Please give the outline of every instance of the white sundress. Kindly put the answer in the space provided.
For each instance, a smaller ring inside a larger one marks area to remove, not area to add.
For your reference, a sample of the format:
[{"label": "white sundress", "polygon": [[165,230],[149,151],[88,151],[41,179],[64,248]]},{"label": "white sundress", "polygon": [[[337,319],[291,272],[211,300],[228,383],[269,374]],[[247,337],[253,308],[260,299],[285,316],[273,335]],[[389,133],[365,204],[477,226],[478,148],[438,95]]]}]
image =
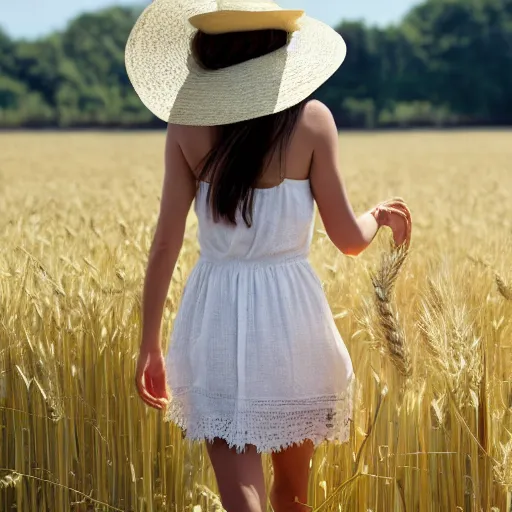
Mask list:
[{"label": "white sundress", "polygon": [[349,437],[353,406],[354,373],[350,356],[336,326],[320,281],[307,260],[313,235],[315,208],[309,181],[285,179],[278,187],[255,190],[253,224],[249,229],[238,214],[237,227],[223,222],[214,223],[206,200],[209,183],[200,182],[195,200],[200,256],[187,280],[173,327],[166,359],[167,378],[172,394],[164,420],[174,422],[184,430],[185,437],[192,440],[212,440],[217,437],[222,438],[240,453],[247,444],[254,444],[259,452],[274,452],[310,438],[316,446],[325,440],[345,442]]}]

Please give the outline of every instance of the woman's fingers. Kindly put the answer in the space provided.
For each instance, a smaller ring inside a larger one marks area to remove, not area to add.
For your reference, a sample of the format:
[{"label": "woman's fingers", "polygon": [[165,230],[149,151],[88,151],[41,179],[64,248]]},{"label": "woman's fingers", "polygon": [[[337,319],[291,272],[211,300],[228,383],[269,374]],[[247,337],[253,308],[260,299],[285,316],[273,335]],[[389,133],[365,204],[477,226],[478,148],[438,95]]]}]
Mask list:
[{"label": "woman's fingers", "polygon": [[148,405],[152,407],[160,410],[163,408],[163,404],[157,399],[152,396],[144,384],[138,384],[137,388],[139,393],[140,398]]},{"label": "woman's fingers", "polygon": [[409,246],[411,233],[411,221],[409,212],[400,207],[391,207],[387,206],[382,209],[388,214],[388,226],[393,230],[393,237],[396,245],[401,245],[405,242]]},{"label": "woman's fingers", "polygon": [[407,205],[403,199],[398,196],[380,204],[378,208],[381,212],[385,213],[385,220],[383,223],[391,228],[393,232],[393,237],[395,244],[399,246],[405,243],[409,246],[411,237],[412,223],[411,213]]},{"label": "woman's fingers", "polygon": [[166,385],[166,375],[164,358],[160,351],[149,354],[149,363],[145,373],[146,386],[149,392],[155,399],[159,400],[162,404],[166,404],[168,400],[168,395]]},{"label": "woman's fingers", "polygon": [[409,218],[408,213],[403,210],[399,208],[391,207],[384,207],[381,209],[388,213],[388,215],[397,215],[403,218],[408,222]]},{"label": "woman's fingers", "polygon": [[410,245],[411,237],[411,225],[409,221],[407,219],[405,226],[402,227],[403,231],[403,239],[396,245],[401,245],[404,243],[408,246]]},{"label": "woman's fingers", "polygon": [[146,388],[152,398],[162,405],[167,405],[167,392],[165,386],[165,374],[163,377],[163,383],[160,375],[151,375],[146,370],[145,377]]},{"label": "woman's fingers", "polygon": [[399,204],[406,205],[406,203],[403,199],[399,197],[396,197],[389,200],[383,202],[382,204],[387,205],[395,204]]},{"label": "woman's fingers", "polygon": [[385,207],[396,209],[401,211],[405,213],[409,218],[410,219],[411,218],[411,214],[409,209],[405,203],[397,202],[389,202],[391,203],[386,203]]},{"label": "woman's fingers", "polygon": [[388,211],[399,211],[403,212],[411,221],[411,215],[409,210],[406,204],[398,202],[385,202],[387,203],[383,203],[379,206],[380,210]]},{"label": "woman's fingers", "polygon": [[396,222],[391,226],[393,233],[393,237],[395,244],[399,246],[408,241],[409,235],[408,237],[409,231],[405,222],[404,223],[402,218],[400,222]]},{"label": "woman's fingers", "polygon": [[[137,362],[135,377],[135,382],[138,393],[141,399],[148,405],[157,409],[162,409],[168,404],[166,390],[162,393],[162,382],[165,390],[165,371],[163,367],[163,362],[160,354],[160,358],[156,357],[154,353],[148,352],[141,349]],[[158,382],[152,382],[155,378]]]},{"label": "woman's fingers", "polygon": [[412,218],[410,210],[407,205],[408,204],[402,203],[398,203],[396,207],[402,210],[407,216],[410,222],[411,220],[412,222]]},{"label": "woman's fingers", "polygon": [[387,207],[390,212],[393,212],[405,217],[409,226],[409,228],[412,224],[412,219],[411,214],[409,210],[406,205],[395,205],[397,206],[393,206]]},{"label": "woman's fingers", "polygon": [[407,204],[403,199],[399,198],[395,198],[381,203],[385,206],[400,207],[406,210],[408,210],[408,208]]},{"label": "woman's fingers", "polygon": [[151,394],[156,398],[162,401],[162,403],[167,403],[169,398],[168,396],[166,384],[166,378],[165,373],[162,373],[152,377],[151,381],[152,385]]},{"label": "woman's fingers", "polygon": [[146,386],[145,378],[144,374],[144,370],[140,371],[138,367],[135,381],[137,390],[140,397],[146,404],[157,409],[162,409],[164,404],[158,399],[153,396],[148,390]]},{"label": "woman's fingers", "polygon": [[407,205],[397,205],[397,208],[405,213],[409,222],[412,223],[412,218],[411,213]]}]

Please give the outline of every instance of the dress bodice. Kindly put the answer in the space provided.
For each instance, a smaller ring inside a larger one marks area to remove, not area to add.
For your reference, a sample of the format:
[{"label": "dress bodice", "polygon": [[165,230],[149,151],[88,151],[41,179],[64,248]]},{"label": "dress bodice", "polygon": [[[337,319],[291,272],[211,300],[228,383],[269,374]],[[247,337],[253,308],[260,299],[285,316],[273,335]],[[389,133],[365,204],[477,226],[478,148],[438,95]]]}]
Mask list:
[{"label": "dress bodice", "polygon": [[195,211],[198,218],[198,237],[202,258],[210,260],[249,260],[253,261],[264,260],[283,259],[308,256],[313,234],[315,209],[309,180],[298,180],[286,179],[279,185],[271,188],[255,190],[252,227],[248,229],[239,212],[237,212],[237,226],[232,225],[224,221],[214,222],[206,197],[209,185],[205,182],[200,182],[195,203]]}]

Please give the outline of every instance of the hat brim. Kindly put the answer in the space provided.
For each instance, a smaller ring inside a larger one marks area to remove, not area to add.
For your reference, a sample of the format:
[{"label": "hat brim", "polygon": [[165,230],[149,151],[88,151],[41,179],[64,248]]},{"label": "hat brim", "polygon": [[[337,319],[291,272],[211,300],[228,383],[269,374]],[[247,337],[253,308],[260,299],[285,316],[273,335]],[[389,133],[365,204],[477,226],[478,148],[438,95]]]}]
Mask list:
[{"label": "hat brim", "polygon": [[309,96],[339,68],[346,56],[346,46],[341,36],[328,25],[304,15],[300,20],[300,29],[293,33],[287,45],[269,54],[223,69],[212,71],[201,68],[190,55],[190,43],[197,29],[188,22],[188,18],[205,11],[205,1],[155,0],[143,12],[133,28],[126,45],[125,60],[129,78],[140,99],[151,112],[163,121],[176,124],[203,126],[228,124],[276,113],[295,105]]},{"label": "hat brim", "polygon": [[207,34],[218,34],[232,32],[250,31],[268,29],[280,29],[289,32],[293,32],[299,28],[297,21],[305,12],[300,10],[252,11],[253,12],[243,11],[226,10],[221,11],[199,14],[190,18],[189,21],[193,27]]}]

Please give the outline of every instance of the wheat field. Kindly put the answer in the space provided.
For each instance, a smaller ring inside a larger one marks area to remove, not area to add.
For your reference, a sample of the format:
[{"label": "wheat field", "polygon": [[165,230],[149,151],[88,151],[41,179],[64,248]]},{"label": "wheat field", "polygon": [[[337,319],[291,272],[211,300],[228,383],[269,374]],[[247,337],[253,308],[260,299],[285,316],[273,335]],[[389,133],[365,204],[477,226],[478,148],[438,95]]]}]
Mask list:
[{"label": "wheat field", "polygon": [[[413,217],[413,241],[408,254],[390,249],[390,232],[382,230],[370,248],[357,258],[341,256],[331,244],[318,221],[310,260],[320,276],[339,329],[349,349],[357,377],[357,404],[350,443],[341,446],[324,444],[314,453],[308,499],[312,511],[383,512],[511,512],[512,502],[512,133],[507,131],[480,132],[424,132],[340,135],[340,161],[350,197],[358,214],[380,201],[400,194],[409,203]],[[149,247],[158,212],[163,170],[164,133],[0,133],[0,511],[221,511],[213,476],[203,445],[184,442],[179,429],[162,423],[161,413],[146,408],[136,395],[132,380],[140,333],[140,297]],[[195,218],[191,214],[184,246],[172,281],[164,317],[165,347],[185,280],[198,255]],[[265,455],[267,479],[273,478]]]}]

